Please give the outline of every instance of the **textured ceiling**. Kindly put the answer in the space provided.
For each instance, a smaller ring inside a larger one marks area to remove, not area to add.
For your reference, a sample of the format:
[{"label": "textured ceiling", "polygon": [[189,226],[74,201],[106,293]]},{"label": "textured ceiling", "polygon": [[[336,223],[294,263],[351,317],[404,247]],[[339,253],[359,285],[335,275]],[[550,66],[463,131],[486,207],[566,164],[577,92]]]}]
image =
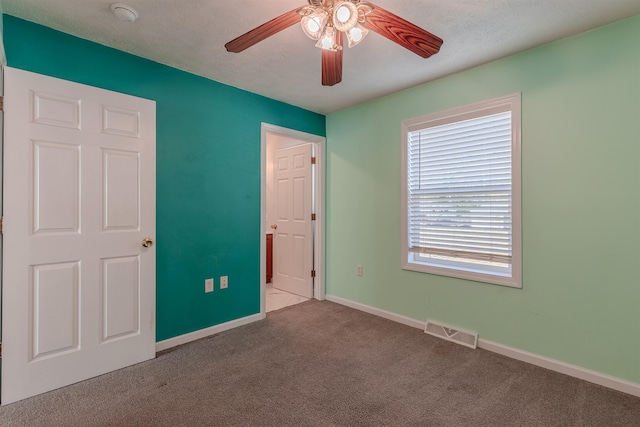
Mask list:
[{"label": "textured ceiling", "polygon": [[325,114],[506,56],[640,13],[640,0],[376,0],[372,2],[445,39],[440,53],[428,59],[423,59],[373,32],[359,45],[351,50],[345,47],[343,82],[333,87],[322,87],[321,82],[321,53],[296,25],[238,54],[225,52],[225,43],[268,20],[305,4],[304,0],[123,0],[139,12],[139,18],[133,25],[118,21],[110,10],[111,1],[95,0],[0,0],[5,13],[227,84]]}]

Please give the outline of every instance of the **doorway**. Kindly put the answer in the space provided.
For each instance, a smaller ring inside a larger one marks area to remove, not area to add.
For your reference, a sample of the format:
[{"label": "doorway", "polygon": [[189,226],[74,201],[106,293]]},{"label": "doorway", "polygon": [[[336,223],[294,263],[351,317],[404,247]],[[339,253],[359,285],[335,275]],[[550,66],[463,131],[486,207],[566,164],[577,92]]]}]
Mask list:
[{"label": "doorway", "polygon": [[[279,298],[278,302],[270,301],[269,308],[278,308],[312,298],[322,300],[325,296],[324,271],[324,185],[325,137],[318,136],[263,123],[261,139],[261,246],[261,315],[265,318],[267,310],[267,298]],[[267,240],[272,247],[273,270],[267,263]],[[268,283],[267,270],[271,270],[273,283]]]}]

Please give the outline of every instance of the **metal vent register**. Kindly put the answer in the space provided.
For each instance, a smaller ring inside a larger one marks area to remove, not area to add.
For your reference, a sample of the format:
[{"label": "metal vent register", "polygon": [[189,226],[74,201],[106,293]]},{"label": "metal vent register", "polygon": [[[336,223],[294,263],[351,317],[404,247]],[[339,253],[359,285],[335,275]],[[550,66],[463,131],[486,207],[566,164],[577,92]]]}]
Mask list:
[{"label": "metal vent register", "polygon": [[425,333],[456,343],[475,349],[477,345],[478,334],[462,330],[428,320],[425,329]]}]

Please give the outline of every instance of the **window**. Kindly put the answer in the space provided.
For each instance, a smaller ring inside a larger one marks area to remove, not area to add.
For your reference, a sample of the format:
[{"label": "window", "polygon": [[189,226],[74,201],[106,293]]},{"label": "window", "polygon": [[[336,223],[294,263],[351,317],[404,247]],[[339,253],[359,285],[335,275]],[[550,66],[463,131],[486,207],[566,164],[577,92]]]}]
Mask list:
[{"label": "window", "polygon": [[413,119],[402,122],[402,174],[402,217],[403,221],[402,266],[405,269],[521,288],[520,163],[520,94],[507,96]]}]

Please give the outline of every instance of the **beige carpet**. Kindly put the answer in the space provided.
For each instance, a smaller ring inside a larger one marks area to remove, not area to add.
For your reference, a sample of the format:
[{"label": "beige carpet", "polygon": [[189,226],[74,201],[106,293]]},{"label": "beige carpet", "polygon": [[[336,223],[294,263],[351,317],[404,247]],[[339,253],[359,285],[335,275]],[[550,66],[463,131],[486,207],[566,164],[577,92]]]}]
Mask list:
[{"label": "beige carpet", "polygon": [[482,350],[473,350],[432,337],[418,330],[332,303],[311,301],[271,313],[265,320],[164,352],[157,359],[0,408],[0,425],[5,426],[640,426],[640,399],[504,357]]}]

